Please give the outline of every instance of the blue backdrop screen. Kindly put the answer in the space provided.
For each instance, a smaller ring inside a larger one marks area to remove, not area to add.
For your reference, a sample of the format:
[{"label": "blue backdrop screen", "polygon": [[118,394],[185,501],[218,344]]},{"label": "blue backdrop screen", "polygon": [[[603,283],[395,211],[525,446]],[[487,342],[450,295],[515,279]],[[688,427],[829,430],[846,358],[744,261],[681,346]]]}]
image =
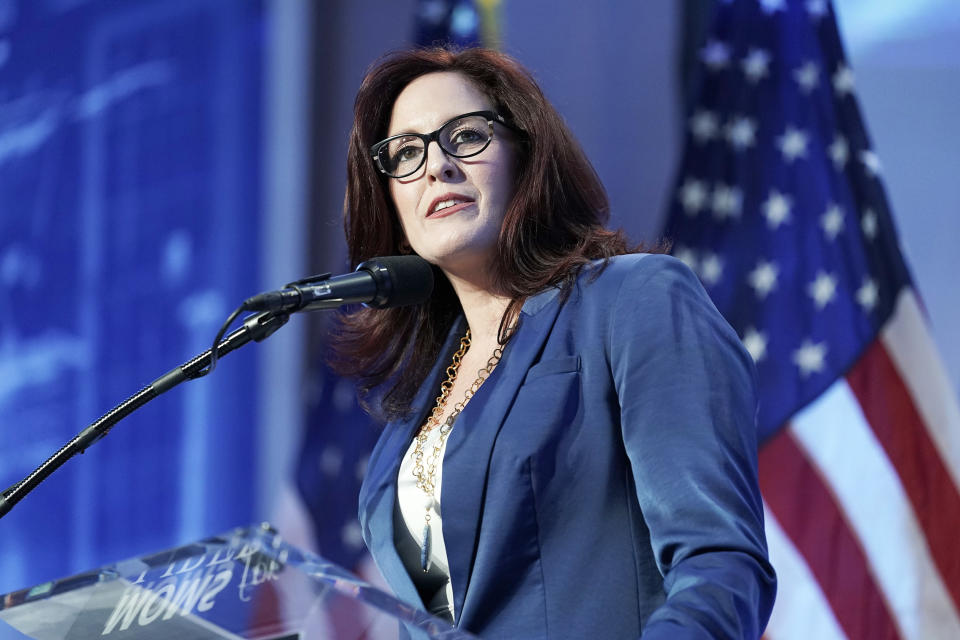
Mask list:
[{"label": "blue backdrop screen", "polygon": [[[252,291],[258,271],[263,14],[260,2],[225,0],[152,1],[0,0],[0,484],[5,487],[22,478],[88,423],[156,377],[206,348],[229,311]],[[0,593],[245,524],[253,517],[255,346],[226,359],[213,376],[179,387],[125,420],[106,438],[57,472],[0,522]]]}]

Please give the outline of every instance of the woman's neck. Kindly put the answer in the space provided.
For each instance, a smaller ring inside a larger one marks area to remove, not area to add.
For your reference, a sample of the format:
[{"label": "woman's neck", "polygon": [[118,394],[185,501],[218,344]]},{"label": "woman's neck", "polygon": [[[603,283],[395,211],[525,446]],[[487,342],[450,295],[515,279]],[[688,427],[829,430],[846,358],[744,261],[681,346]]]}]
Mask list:
[{"label": "woman's neck", "polygon": [[509,297],[492,292],[490,287],[479,285],[476,281],[468,280],[447,274],[449,280],[459,300],[471,332],[473,344],[494,346],[498,342],[500,325],[504,314],[511,300]]}]

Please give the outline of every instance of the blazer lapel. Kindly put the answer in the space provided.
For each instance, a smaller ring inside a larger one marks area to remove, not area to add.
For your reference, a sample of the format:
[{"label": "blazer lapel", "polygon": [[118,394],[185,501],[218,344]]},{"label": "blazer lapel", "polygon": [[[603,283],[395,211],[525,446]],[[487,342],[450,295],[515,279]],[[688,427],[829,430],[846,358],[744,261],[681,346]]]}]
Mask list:
[{"label": "blazer lapel", "polygon": [[[413,603],[420,602],[420,597],[401,560],[394,544],[394,514],[397,491],[397,479],[402,458],[413,439],[415,430],[421,425],[432,405],[449,355],[466,329],[462,318],[453,325],[441,350],[441,355],[426,378],[411,405],[414,409],[408,418],[388,424],[376,451],[372,457],[364,488],[360,496],[362,528],[372,554],[378,566],[397,596],[403,600]],[[371,535],[371,530],[387,534]]]},{"label": "blazer lapel", "polygon": [[501,361],[472,402],[468,404],[449,437],[443,463],[441,506],[444,536],[453,586],[455,619],[459,622],[473,569],[491,454],[499,431],[530,366],[539,355],[559,311],[559,304],[551,304],[558,293],[558,289],[550,289],[529,299],[524,305],[516,334],[509,341]]},{"label": "blazer lapel", "polygon": [[[420,602],[418,593],[401,560],[394,544],[394,511],[396,499],[396,481],[399,465],[399,458],[404,454],[400,444],[406,440],[402,435],[410,430],[405,423],[390,425],[391,433],[385,436],[390,439],[384,446],[376,470],[377,476],[374,484],[369,492],[361,496],[361,520],[364,537],[368,544],[369,550],[381,572],[398,598],[410,603]],[[371,531],[378,531],[378,535],[371,535]],[[395,465],[393,458],[398,458]]]}]

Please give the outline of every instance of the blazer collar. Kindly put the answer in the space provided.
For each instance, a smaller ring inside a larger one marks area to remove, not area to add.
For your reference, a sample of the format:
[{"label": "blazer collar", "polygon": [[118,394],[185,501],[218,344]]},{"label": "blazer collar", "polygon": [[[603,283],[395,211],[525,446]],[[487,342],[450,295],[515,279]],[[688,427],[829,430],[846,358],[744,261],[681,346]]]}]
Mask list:
[{"label": "blazer collar", "polygon": [[556,298],[560,292],[559,287],[551,287],[527,299],[521,309],[521,313],[528,316],[532,316],[537,314]]}]

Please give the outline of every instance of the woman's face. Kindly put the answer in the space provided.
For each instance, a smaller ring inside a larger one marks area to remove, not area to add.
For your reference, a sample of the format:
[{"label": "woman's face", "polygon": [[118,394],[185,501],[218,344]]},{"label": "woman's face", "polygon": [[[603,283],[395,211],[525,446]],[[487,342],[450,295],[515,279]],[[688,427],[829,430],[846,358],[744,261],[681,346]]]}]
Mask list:
[{"label": "woman's face", "polygon": [[[448,157],[434,141],[429,143],[425,164],[409,177],[389,180],[389,191],[408,242],[416,253],[450,274],[470,279],[488,272],[505,213],[513,194],[514,176],[514,154],[507,136],[512,134],[500,124],[494,124],[494,137],[488,147],[478,155],[466,158]],[[481,110],[495,111],[494,103],[466,77],[456,72],[436,72],[418,77],[405,87],[394,104],[387,136],[403,133],[431,133],[458,115]]]}]

